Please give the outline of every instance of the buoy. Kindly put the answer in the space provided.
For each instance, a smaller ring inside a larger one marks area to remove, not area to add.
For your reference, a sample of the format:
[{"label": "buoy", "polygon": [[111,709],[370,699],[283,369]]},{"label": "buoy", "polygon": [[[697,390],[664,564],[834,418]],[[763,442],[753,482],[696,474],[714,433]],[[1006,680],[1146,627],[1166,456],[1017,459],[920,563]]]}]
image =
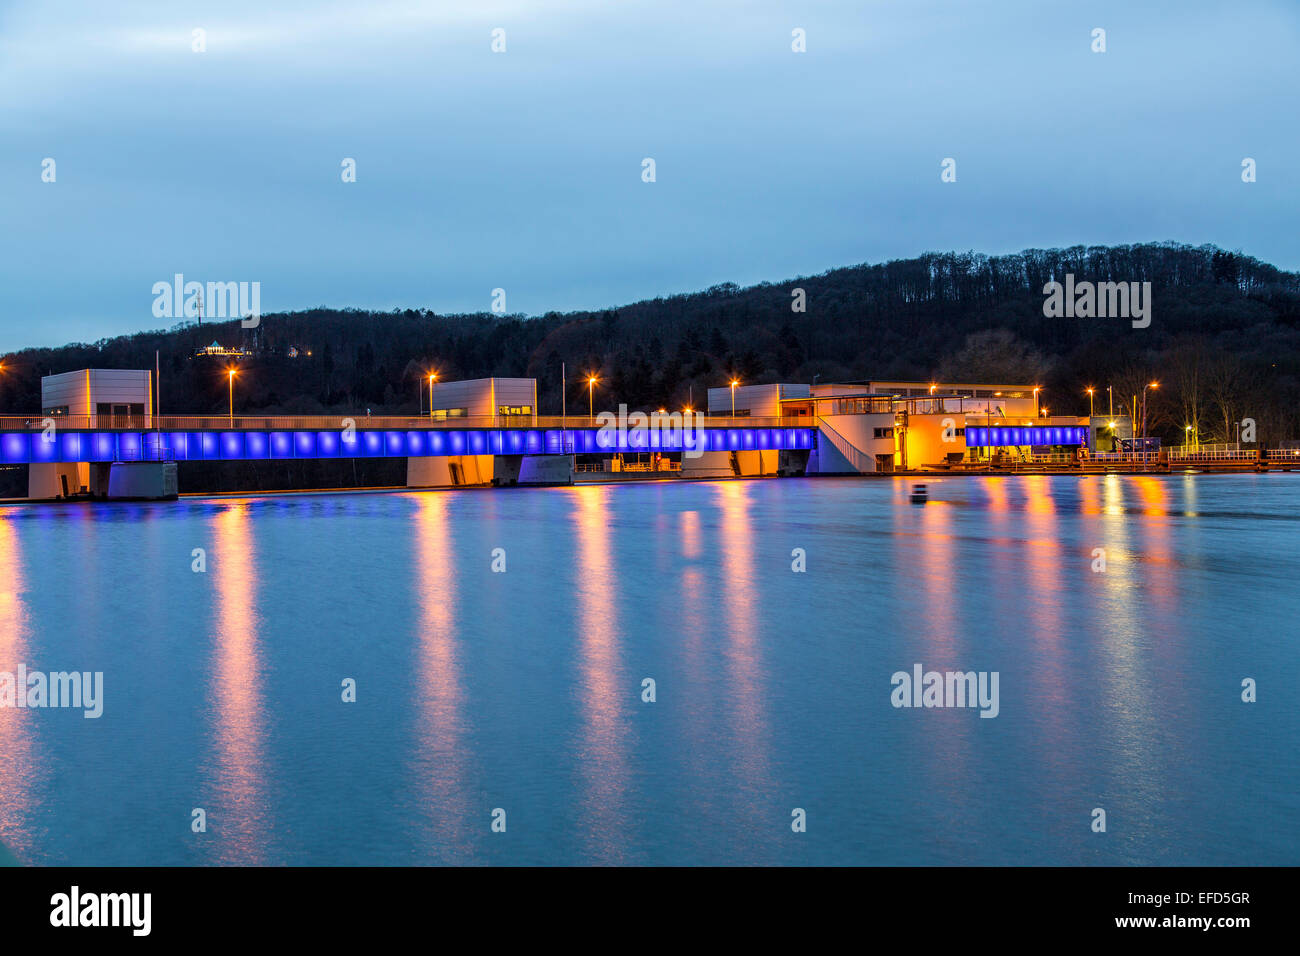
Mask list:
[{"label": "buoy", "polygon": [[926,503],[928,499],[928,493],[926,484],[914,484],[912,490],[910,499],[912,503]]}]

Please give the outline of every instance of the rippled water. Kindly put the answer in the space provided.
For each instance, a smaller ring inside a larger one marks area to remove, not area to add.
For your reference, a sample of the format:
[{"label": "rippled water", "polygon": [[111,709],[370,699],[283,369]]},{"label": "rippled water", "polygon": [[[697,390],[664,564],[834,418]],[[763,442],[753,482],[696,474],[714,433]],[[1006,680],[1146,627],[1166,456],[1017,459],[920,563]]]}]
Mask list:
[{"label": "rippled water", "polygon": [[[1297,762],[1300,604],[1300,476],[1268,476],[992,478],[930,481],[931,503],[909,505],[905,481],[832,479],[662,483],[556,489],[328,495],[0,508],[0,669],[103,671],[104,715],[96,721],[74,710],[0,709],[0,838],[26,862],[94,864],[709,863],[1300,864],[1300,770]],[[927,669],[999,672],[1000,715],[982,720],[974,709],[894,709],[890,676],[919,662]],[[1242,703],[1241,681],[1258,681],[1258,703]],[[1095,807],[1107,810],[1107,833],[1090,831]],[[191,832],[192,809],[206,810],[207,833]],[[807,811],[807,833],[791,832],[793,809]],[[343,679],[356,679],[357,702],[341,701]],[[493,809],[506,810],[506,833],[491,832]],[[807,572],[791,571],[793,549],[806,551]],[[656,681],[656,702],[641,701],[643,678]],[[505,549],[506,573],[492,572],[495,548]],[[1106,571],[1093,572],[1094,548],[1105,548]],[[207,572],[193,572],[194,549],[204,549]]]}]

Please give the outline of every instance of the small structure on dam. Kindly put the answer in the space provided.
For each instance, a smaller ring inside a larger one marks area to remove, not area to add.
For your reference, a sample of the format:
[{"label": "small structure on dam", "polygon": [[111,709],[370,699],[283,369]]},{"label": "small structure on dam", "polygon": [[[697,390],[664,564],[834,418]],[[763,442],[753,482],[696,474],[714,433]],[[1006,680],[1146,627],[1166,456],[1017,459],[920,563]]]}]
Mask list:
[{"label": "small structure on dam", "polygon": [[[28,477],[28,497],[38,499],[89,497],[130,500],[168,499],[178,497],[177,467],[161,437],[148,431],[154,424],[153,375],[147,370],[84,369],[41,377],[41,417],[32,421],[31,454]],[[139,429],[142,440],[128,445],[115,444],[111,460],[69,461],[59,445],[81,447],[85,432],[100,430]]]}]

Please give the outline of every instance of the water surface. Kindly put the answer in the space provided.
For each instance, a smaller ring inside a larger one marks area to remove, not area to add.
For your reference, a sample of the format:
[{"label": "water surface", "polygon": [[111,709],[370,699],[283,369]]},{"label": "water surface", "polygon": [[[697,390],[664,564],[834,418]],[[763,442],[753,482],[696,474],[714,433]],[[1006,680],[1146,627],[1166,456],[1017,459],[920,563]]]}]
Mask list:
[{"label": "water surface", "polygon": [[[931,503],[911,506],[904,480],[799,479],[506,490],[197,499],[160,503],[0,507],[0,669],[103,671],[105,714],[95,721],[74,710],[0,709],[0,838],[25,861],[42,864],[603,864],[1300,864],[1300,771],[1297,764],[1300,476],[966,478],[930,481]],[[982,720],[974,709],[894,709],[890,676],[919,662],[927,669],[999,672],[1000,715]],[[1241,681],[1258,681],[1258,703],[1241,702]],[[206,810],[207,833],[191,832],[192,809]],[[807,811],[807,833],[791,832],[793,809]],[[1089,829],[1096,807],[1107,811],[1107,833]],[[494,809],[506,811],[506,833],[491,832]],[[341,701],[346,678],[356,680],[357,702]],[[656,702],[642,702],[643,679],[655,680]],[[806,554],[806,572],[792,572],[795,548]]]}]

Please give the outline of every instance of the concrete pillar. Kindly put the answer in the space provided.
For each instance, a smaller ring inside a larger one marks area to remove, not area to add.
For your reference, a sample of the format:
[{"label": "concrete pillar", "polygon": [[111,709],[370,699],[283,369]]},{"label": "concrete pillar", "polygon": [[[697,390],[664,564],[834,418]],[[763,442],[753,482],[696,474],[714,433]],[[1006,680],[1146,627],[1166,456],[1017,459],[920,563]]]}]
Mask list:
[{"label": "concrete pillar", "polygon": [[573,483],[574,455],[534,455],[522,457],[518,480],[521,485],[569,485]]},{"label": "concrete pillar", "polygon": [[725,451],[709,451],[702,453],[698,458],[683,454],[681,476],[685,478],[711,478],[732,477],[734,473],[732,465],[732,453]]},{"label": "concrete pillar", "polygon": [[493,463],[492,484],[497,487],[518,485],[520,479],[520,473],[524,455],[497,455]]},{"label": "concrete pillar", "polygon": [[110,499],[127,500],[169,500],[178,497],[178,471],[176,462],[116,462],[111,465],[107,494]]}]

